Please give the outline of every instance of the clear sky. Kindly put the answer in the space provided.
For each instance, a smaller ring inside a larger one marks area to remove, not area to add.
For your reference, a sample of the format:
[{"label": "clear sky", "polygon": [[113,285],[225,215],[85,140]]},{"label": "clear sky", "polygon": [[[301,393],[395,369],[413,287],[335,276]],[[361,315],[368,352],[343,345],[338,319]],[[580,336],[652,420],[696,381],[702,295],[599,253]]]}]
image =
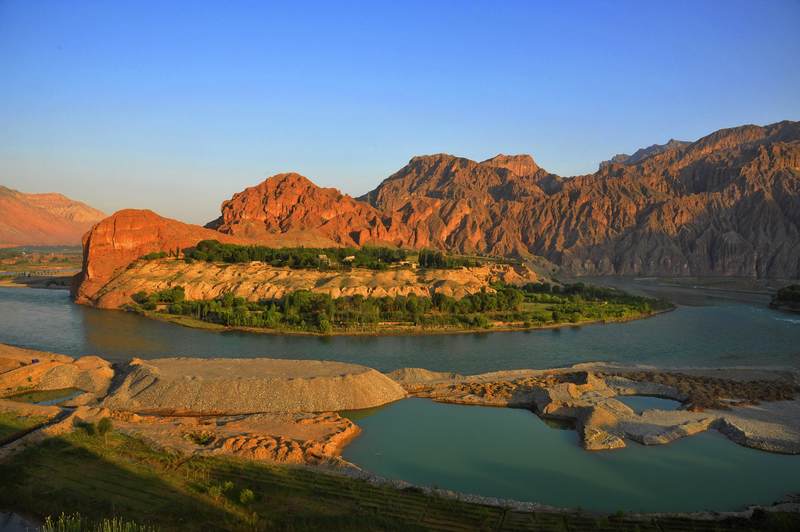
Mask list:
[{"label": "clear sky", "polygon": [[590,172],[611,155],[673,138],[692,140],[723,127],[800,118],[800,0],[627,2],[437,1],[217,2],[0,0],[0,183],[26,192],[59,191],[109,212],[128,207],[150,208],[164,215],[202,224],[218,215],[219,202],[279,171],[297,171],[320,183],[357,196],[369,190],[417,154],[444,152],[481,160],[497,153],[531,153],[540,165],[563,176]]}]

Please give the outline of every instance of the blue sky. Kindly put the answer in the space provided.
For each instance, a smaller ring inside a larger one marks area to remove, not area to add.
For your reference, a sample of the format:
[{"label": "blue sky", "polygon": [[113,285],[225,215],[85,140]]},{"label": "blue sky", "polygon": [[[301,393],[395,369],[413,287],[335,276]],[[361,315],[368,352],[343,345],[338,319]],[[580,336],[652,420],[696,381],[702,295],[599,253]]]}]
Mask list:
[{"label": "blue sky", "polygon": [[630,2],[616,1],[574,2],[250,2],[84,2],[0,0],[0,184],[28,192],[59,191],[109,212],[126,207],[150,208],[166,216],[202,223],[216,217],[221,200],[280,171],[298,171],[323,186],[333,186],[356,196],[369,190],[417,154],[447,152],[480,160],[499,153],[531,153],[540,165],[562,175],[586,174],[611,155],[672,138],[693,140],[716,129],[748,123],[762,124],[800,117],[800,9],[799,0]]}]

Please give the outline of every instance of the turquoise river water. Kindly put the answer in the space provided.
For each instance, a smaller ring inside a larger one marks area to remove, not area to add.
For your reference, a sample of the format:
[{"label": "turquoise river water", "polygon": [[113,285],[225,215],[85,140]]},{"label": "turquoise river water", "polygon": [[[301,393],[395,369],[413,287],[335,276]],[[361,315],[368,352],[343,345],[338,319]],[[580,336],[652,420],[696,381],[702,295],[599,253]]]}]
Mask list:
[{"label": "turquoise river water", "polygon": [[[72,304],[64,291],[0,288],[0,342],[73,355],[96,354],[113,361],[164,356],[309,358],[357,362],[386,372],[403,366],[471,373],[517,368],[542,368],[596,360],[675,366],[800,366],[800,317],[766,308],[767,297],[752,295],[740,297],[700,290],[655,288],[629,283],[636,291],[663,295],[678,303],[677,310],[635,322],[522,332],[441,335],[357,337],[313,337],[201,331],[146,319],[130,313],[98,310]],[[352,414],[364,431],[345,451],[344,458],[383,476],[478,494],[605,511],[630,510],[656,511],[733,510],[750,503],[769,503],[791,493],[800,493],[800,456],[779,456],[738,446],[713,431],[665,446],[646,447],[630,442],[626,449],[591,454],[578,447],[576,432],[547,425],[529,411],[439,404],[411,398],[374,410]],[[634,408],[676,407],[644,398]]]}]

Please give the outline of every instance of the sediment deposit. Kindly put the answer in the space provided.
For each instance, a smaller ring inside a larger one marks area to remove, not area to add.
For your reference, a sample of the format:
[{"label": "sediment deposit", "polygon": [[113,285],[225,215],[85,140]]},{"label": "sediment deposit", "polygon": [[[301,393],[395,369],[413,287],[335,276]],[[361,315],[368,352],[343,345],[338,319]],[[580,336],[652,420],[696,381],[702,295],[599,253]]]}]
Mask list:
[{"label": "sediment deposit", "polygon": [[104,401],[104,406],[114,409],[143,413],[177,414],[190,415],[263,413],[268,412],[319,412],[371,408],[404,398],[406,394],[398,384],[376,370],[355,364],[307,360],[290,360],[259,358],[251,359],[212,359],[167,358],[144,361],[135,358],[126,370],[124,381]]}]

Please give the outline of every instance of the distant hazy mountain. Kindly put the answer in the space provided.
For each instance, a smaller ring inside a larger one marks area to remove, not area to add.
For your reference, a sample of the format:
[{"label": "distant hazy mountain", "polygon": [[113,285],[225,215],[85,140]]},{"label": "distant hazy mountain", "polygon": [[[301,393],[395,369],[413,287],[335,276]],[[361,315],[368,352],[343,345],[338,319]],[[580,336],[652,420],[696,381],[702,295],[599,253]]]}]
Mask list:
[{"label": "distant hazy mountain", "polygon": [[81,202],[72,200],[58,193],[26,194],[0,185],[0,247],[23,245],[71,245],[80,244],[82,235],[95,223],[103,219],[107,215]]}]

